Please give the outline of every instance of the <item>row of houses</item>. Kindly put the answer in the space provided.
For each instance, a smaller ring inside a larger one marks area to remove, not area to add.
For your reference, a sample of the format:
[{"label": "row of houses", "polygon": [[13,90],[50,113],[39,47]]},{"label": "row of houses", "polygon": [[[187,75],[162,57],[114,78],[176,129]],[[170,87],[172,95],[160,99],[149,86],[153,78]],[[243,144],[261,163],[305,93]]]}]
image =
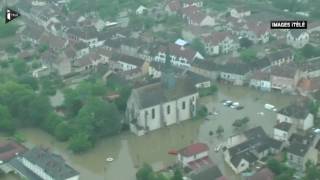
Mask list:
[{"label": "row of houses", "polygon": [[0,142],[0,170],[6,173],[14,172],[23,178],[27,179],[38,180],[44,179],[49,180],[78,180],[80,177],[80,173],[67,164],[65,160],[60,155],[52,153],[50,150],[40,147],[35,147],[30,150],[18,143],[11,141],[5,142]]}]

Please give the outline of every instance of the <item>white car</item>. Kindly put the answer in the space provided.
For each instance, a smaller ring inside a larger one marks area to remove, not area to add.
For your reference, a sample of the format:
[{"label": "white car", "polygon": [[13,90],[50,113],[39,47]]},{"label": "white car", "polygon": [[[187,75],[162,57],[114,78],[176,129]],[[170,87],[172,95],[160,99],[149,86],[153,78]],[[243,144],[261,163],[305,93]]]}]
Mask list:
[{"label": "white car", "polygon": [[320,129],[316,129],[315,128],[314,133],[320,134]]},{"label": "white car", "polygon": [[234,103],[232,101],[228,100],[224,102],[223,105],[226,106],[230,106]]},{"label": "white car", "polygon": [[220,150],[222,145],[221,144],[219,145],[215,148],[215,152],[219,152]]}]

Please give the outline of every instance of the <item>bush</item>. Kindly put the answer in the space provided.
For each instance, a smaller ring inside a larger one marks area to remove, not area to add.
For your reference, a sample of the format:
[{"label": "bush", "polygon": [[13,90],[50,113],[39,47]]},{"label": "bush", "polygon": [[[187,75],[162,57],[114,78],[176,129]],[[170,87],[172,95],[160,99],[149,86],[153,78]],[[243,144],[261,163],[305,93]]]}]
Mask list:
[{"label": "bush", "polygon": [[22,143],[26,141],[25,136],[24,138],[23,134],[19,133],[15,133],[14,136],[14,140],[19,143]]},{"label": "bush", "polygon": [[200,106],[197,111],[197,117],[202,118],[206,116],[207,116],[208,112],[208,111],[207,107],[203,106]]},{"label": "bush", "polygon": [[211,87],[205,88],[200,88],[199,91],[199,95],[200,97],[209,96],[215,94],[217,91],[217,87],[212,85]]}]

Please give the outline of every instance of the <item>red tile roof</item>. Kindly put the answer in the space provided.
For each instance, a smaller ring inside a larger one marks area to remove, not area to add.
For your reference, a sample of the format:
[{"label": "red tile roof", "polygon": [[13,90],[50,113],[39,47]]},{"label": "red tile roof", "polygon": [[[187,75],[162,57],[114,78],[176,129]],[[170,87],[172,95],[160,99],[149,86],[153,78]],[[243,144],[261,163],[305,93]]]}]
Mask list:
[{"label": "red tile roof", "polygon": [[251,180],[273,180],[275,176],[273,172],[269,169],[267,168],[265,168],[256,173],[252,176],[247,179]]},{"label": "red tile roof", "polygon": [[174,12],[179,10],[180,8],[181,10],[181,4],[179,0],[173,0],[168,3],[168,8],[169,6],[170,11]]},{"label": "red tile roof", "polygon": [[11,142],[4,142],[0,143],[0,161],[4,161],[4,162],[8,161],[14,157],[15,157],[17,153],[21,154],[27,150],[24,146],[19,144],[15,142],[9,141]]},{"label": "red tile roof", "polygon": [[187,157],[191,156],[207,151],[209,151],[209,149],[207,145],[203,143],[197,143],[190,145],[180,150],[179,153],[180,154],[183,156],[187,156]]},{"label": "red tile roof", "polygon": [[299,83],[298,82],[298,87],[302,89],[303,90],[308,91],[312,91],[320,89],[320,78],[318,77],[316,78],[305,78],[301,79]]},{"label": "red tile roof", "polygon": [[199,24],[206,16],[206,14],[204,12],[200,11],[200,9],[196,6],[189,6],[182,9],[182,14],[190,19],[191,21]]},{"label": "red tile roof", "polygon": [[227,37],[231,38],[232,36],[233,35],[229,32],[214,32],[208,36],[203,37],[203,40],[207,43],[217,45],[227,38]]}]

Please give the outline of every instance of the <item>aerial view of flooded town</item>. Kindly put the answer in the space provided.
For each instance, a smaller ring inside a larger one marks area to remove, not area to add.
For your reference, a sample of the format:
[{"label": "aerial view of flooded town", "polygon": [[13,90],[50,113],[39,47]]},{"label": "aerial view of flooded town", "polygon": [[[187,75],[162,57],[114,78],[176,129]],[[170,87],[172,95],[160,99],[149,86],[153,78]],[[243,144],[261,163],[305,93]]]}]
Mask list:
[{"label": "aerial view of flooded town", "polygon": [[320,180],[320,0],[0,0],[0,180]]}]

